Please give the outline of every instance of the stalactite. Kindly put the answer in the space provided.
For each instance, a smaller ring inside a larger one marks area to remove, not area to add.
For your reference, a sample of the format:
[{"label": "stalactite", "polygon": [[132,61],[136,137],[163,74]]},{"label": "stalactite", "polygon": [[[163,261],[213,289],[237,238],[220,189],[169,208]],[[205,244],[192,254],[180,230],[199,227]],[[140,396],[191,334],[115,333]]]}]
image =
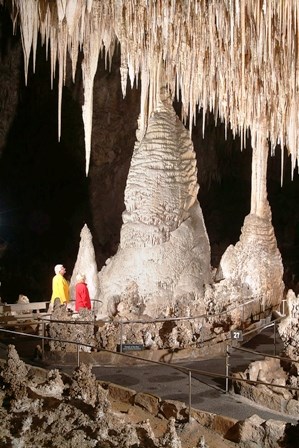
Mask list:
[{"label": "stalactite", "polygon": [[21,2],[19,6],[19,10],[21,25],[21,32],[23,49],[24,57],[24,65],[25,83],[27,86],[28,71],[31,48],[32,48],[34,56],[34,60],[33,67],[35,67],[35,59],[37,40],[38,29],[37,10],[37,3],[33,0],[29,0],[25,3]]},{"label": "stalactite", "polygon": [[96,13],[93,21],[89,22],[90,28],[86,28],[86,34],[83,45],[84,59],[82,63],[82,67],[84,87],[84,103],[82,107],[82,113],[84,125],[85,137],[86,174],[86,176],[88,175],[90,159],[91,149],[92,118],[93,114],[93,89],[94,77],[97,69],[100,45],[99,34],[99,23],[98,19],[99,15],[99,9]]},{"label": "stalactite", "polygon": [[[54,76],[57,59],[62,67],[59,71],[59,89],[65,75],[66,50],[70,55],[73,63],[73,77],[75,68],[78,48],[88,49],[94,44],[99,54],[103,51],[109,66],[115,47],[115,39],[119,41],[121,53],[122,92],[126,94],[126,84],[128,76],[132,87],[140,75],[141,83],[145,82],[142,91],[143,102],[147,97],[147,105],[142,104],[141,116],[145,127],[148,120],[144,111],[150,114],[157,102],[156,96],[159,91],[157,69],[161,56],[165,67],[165,80],[172,93],[180,94],[182,105],[182,119],[186,122],[188,117],[191,128],[198,107],[203,109],[203,117],[211,109],[221,121],[231,125],[233,135],[240,134],[244,145],[246,131],[255,125],[257,116],[261,113],[265,118],[266,134],[269,138],[272,153],[277,145],[286,146],[291,155],[293,170],[297,162],[299,143],[299,117],[297,105],[299,82],[299,21],[297,0],[263,0],[197,0],[185,2],[172,0],[166,2],[139,0],[58,0],[54,1],[40,0],[13,0],[13,21],[18,19],[21,29],[25,63],[25,77],[26,81],[31,48],[35,52],[37,31],[41,33],[43,42],[51,47],[51,76]],[[93,44],[85,42],[90,36],[87,31],[93,27],[96,21],[98,25]],[[62,36],[59,30],[64,25],[67,31]],[[58,41],[62,38],[66,40],[67,44]],[[85,76],[86,82],[91,81]]]},{"label": "stalactite", "polygon": [[58,30],[58,36],[57,40],[58,48],[59,72],[58,89],[58,139],[60,142],[61,132],[61,116],[62,96],[62,92],[63,86],[65,82],[66,62],[67,50],[67,30],[65,22],[61,22],[61,24]]}]

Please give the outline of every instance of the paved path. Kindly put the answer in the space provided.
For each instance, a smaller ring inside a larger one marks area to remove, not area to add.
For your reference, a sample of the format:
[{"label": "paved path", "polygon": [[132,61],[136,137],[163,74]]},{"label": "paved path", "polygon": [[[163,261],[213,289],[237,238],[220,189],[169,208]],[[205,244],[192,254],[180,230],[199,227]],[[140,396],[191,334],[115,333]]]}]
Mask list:
[{"label": "paved path", "polygon": [[[128,387],[138,392],[148,392],[165,399],[178,400],[184,402],[189,406],[189,376],[175,368],[186,367],[190,369],[198,370],[225,375],[225,357],[217,357],[217,358],[178,363],[171,365],[156,365],[148,363],[142,366],[127,366],[123,367],[103,366],[94,367],[93,371],[97,378],[103,381],[111,382]],[[213,377],[193,373],[191,381],[191,403],[192,407],[206,411],[224,415],[240,420],[247,418],[255,413],[264,419],[276,419],[296,423],[296,419],[279,413],[271,412],[266,408],[259,406],[253,406],[251,401],[230,393],[225,393],[225,378]],[[244,347],[266,354],[274,355],[275,351],[273,343],[273,327],[248,342]],[[233,350],[230,359],[230,372],[244,370],[251,361],[262,358],[249,353]],[[282,346],[281,341],[277,340],[276,353],[280,353]],[[63,368],[66,372],[71,373],[73,369]]]}]

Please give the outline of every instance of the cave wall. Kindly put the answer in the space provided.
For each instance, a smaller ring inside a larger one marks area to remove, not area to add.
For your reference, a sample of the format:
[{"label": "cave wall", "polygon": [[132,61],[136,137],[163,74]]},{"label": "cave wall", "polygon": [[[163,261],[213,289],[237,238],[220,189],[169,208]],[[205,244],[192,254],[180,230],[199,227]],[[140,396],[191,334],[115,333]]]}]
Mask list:
[{"label": "cave wall", "polygon": [[[134,144],[139,110],[139,86],[127,90],[127,96],[123,100],[121,92],[118,55],[114,56],[110,73],[106,68],[104,61],[100,59],[95,80],[91,164],[88,178],[85,177],[83,124],[81,116],[82,94],[81,69],[77,70],[75,82],[68,75],[63,92],[61,141],[57,142],[57,81],[50,88],[50,66],[45,57],[45,48],[38,47],[36,74],[32,74],[32,60],[30,64],[28,86],[24,86],[23,60],[20,35],[12,36],[12,24],[6,10],[0,6],[0,204],[0,267],[1,295],[4,300],[12,303],[21,292],[33,300],[49,300],[54,264],[64,263],[69,278],[76,259],[82,226],[86,222],[91,230],[99,269],[108,257],[116,252],[119,242],[122,212],[124,208],[124,190]],[[245,216],[249,213],[251,156],[250,141],[241,153],[239,138],[234,139],[230,131],[225,141],[223,124],[215,125],[214,116],[208,116],[203,139],[200,112],[192,137],[198,160],[199,198],[210,240],[213,266],[217,266],[221,256],[228,245],[236,243]],[[298,274],[299,214],[296,210],[299,184],[297,172],[290,180],[290,162],[286,159],[284,186],[280,186],[280,157],[270,157],[268,164],[269,170],[268,190],[275,231],[285,268],[286,284],[295,288]]]}]

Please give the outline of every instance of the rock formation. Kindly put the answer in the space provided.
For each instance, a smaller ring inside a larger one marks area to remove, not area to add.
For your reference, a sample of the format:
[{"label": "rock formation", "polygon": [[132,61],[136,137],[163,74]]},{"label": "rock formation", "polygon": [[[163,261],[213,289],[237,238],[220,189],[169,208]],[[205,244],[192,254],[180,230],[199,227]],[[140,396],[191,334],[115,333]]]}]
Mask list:
[{"label": "rock formation", "polygon": [[299,296],[296,296],[292,290],[289,290],[286,297],[286,309],[287,315],[280,323],[278,327],[278,331],[281,338],[284,344],[284,351],[287,356],[294,361],[299,362]]},{"label": "rock formation", "polygon": [[[171,407],[177,410],[177,417],[168,419],[164,414],[167,407],[167,401],[162,401],[156,396],[157,404],[156,409],[148,409],[153,396],[149,394],[138,394],[131,390],[109,383],[103,383],[97,380],[91,370],[91,366],[83,364],[76,368],[71,377],[60,373],[57,369],[49,371],[33,367],[29,368],[19,357],[14,347],[10,346],[8,352],[8,360],[0,362],[0,411],[1,415],[0,446],[31,446],[64,448],[79,446],[83,448],[98,447],[107,447],[134,448],[140,446],[156,448],[193,448],[202,437],[204,426],[198,421],[194,420],[192,437],[189,435],[187,417],[180,416],[179,407],[183,403],[173,402]],[[209,448],[219,448],[220,434],[215,434],[215,443]],[[221,447],[226,448],[230,445],[224,441]],[[126,393],[121,399],[121,390]]]},{"label": "rock formation", "polygon": [[[286,304],[287,315],[283,316],[278,326],[278,331],[283,343],[283,350],[280,358],[276,357],[265,357],[265,359],[252,362],[244,372],[239,372],[234,374],[235,379],[233,383],[235,392],[261,405],[278,412],[283,412],[296,418],[299,412],[298,389],[299,391],[299,353],[298,348],[299,340],[298,336],[299,332],[299,299],[291,289],[287,294],[287,306]],[[239,381],[239,379],[247,380],[250,382]]]},{"label": "rock formation", "polygon": [[[292,4],[284,14],[274,1],[270,1],[267,15],[260,4],[232,1],[229,6],[215,1],[188,3],[184,9],[176,2],[163,6],[136,0],[128,9],[123,1],[91,2],[66,1],[56,2],[15,0],[11,13],[14,23],[20,26],[24,55],[25,83],[27,81],[31,51],[34,70],[39,32],[50,56],[52,83],[58,61],[58,139],[61,133],[61,114],[62,92],[69,60],[73,79],[77,70],[78,48],[82,49],[82,79],[84,103],[82,109],[85,135],[86,175],[88,171],[91,148],[93,84],[100,52],[104,53],[107,69],[119,41],[122,95],[126,94],[128,79],[132,87],[140,75],[140,142],[136,143],[127,184],[120,245],[117,254],[108,260],[100,275],[101,289],[99,295],[94,270],[90,275],[90,286],[103,302],[96,310],[98,315],[137,316],[144,314],[151,316],[170,315],[177,305],[188,301],[199,313],[205,311],[207,301],[223,309],[238,297],[241,302],[249,297],[258,299],[264,309],[280,303],[283,289],[281,257],[276,246],[267,199],[266,178],[268,144],[274,154],[276,143],[286,144],[292,156],[292,168],[296,163],[298,143],[295,83],[298,67],[292,63],[292,48],[297,48],[296,27],[297,8]],[[186,135],[180,138],[180,131],[163,117],[160,101],[160,79],[161,65],[164,71],[164,84],[182,104],[182,117],[192,130],[198,105],[205,116],[208,110],[231,126],[233,135],[240,134],[243,148],[247,131],[250,130],[253,148],[252,171],[252,192],[250,217],[245,220],[239,245],[229,247],[221,261],[217,279],[222,281],[206,293],[204,287],[210,283],[210,248],[200,207],[196,201],[197,189],[195,159]],[[221,304],[222,292],[230,288],[231,292],[225,304]],[[279,53],[273,43],[280,44],[284,51]],[[288,66],[292,67],[291,74],[279,68]],[[218,34],[218,40],[204,38]],[[90,255],[79,256],[80,262]],[[154,124],[162,118],[165,124]],[[144,174],[144,184],[139,177]]]},{"label": "rock formation", "polygon": [[[75,300],[75,294],[76,276],[80,273],[85,274],[86,280],[93,308],[95,302],[99,296],[98,271],[95,257],[95,253],[92,241],[92,236],[90,231],[87,225],[85,224],[81,231],[80,236],[81,237],[80,242],[77,258],[72,274],[70,285],[70,294],[72,302]],[[72,308],[74,308],[74,302],[72,304]]]},{"label": "rock formation", "polygon": [[256,415],[244,421],[229,420],[222,416],[192,409],[192,419],[188,422],[188,414],[184,403],[170,400],[162,400],[152,394],[140,393],[117,385],[96,380],[89,365],[80,364],[70,377],[56,370],[46,371],[42,369],[28,366],[20,360],[14,346],[9,346],[7,361],[0,361],[0,407],[1,419],[0,442],[1,446],[27,447],[32,446],[61,448],[76,447],[88,448],[92,447],[123,448],[148,447],[155,448],[230,448],[241,446],[252,448],[259,446],[270,448],[277,446],[293,447],[298,431],[298,427],[275,420],[264,421]]},{"label": "rock formation", "polygon": [[[79,312],[73,319],[66,307],[54,304],[54,309],[51,316],[51,321],[48,326],[48,335],[52,338],[49,343],[50,349],[52,351],[56,351],[77,352],[78,348],[78,344],[80,344],[80,350],[90,352],[92,347],[95,345],[94,329],[94,312],[83,308],[79,310]],[[67,341],[75,341],[77,344],[68,343]],[[80,324],[76,324],[76,320],[80,320]]]},{"label": "rock formation", "polygon": [[[280,304],[283,296],[284,286],[282,279],[283,275],[283,268],[281,256],[278,249],[271,218],[271,210],[267,197],[267,175],[268,145],[266,137],[266,129],[260,125],[254,129],[252,143],[253,147],[252,164],[252,174],[251,205],[250,214],[245,218],[239,242],[234,246],[229,246],[222,257],[216,278],[229,280],[235,285],[245,291],[245,297],[258,299],[263,310],[270,309]],[[249,308],[247,312],[252,313]],[[253,305],[253,309],[257,307]]]},{"label": "rock formation", "polygon": [[[120,243],[117,253],[113,258],[107,260],[99,275],[100,289],[100,300],[104,303],[100,314],[117,315],[146,315],[154,317],[170,315],[177,304],[200,301],[204,294],[204,285],[211,281],[210,257],[210,247],[201,209],[197,197],[198,190],[196,161],[192,143],[185,128],[177,117],[170,103],[165,99],[151,116],[146,133],[142,140],[136,142],[127,181],[125,193],[125,210],[123,214]],[[124,296],[131,296],[125,310],[121,306]]]},{"label": "rock formation", "polygon": [[265,448],[284,447],[292,448],[297,443],[296,440],[298,436],[298,427],[287,423],[275,420],[264,420],[257,415],[252,415],[251,417],[243,421],[237,422],[235,426],[229,431],[228,438],[237,443],[237,446],[245,448],[254,448],[261,447]]},{"label": "rock formation", "polygon": [[268,216],[262,218],[253,214],[249,214],[244,221],[239,242],[234,246],[230,245],[227,249],[222,257],[217,274],[216,279],[220,281],[219,289],[224,288],[226,284],[230,284],[232,296],[234,288],[240,291],[240,296],[244,300],[253,298],[258,299],[259,306],[264,310],[277,306],[282,300],[284,287],[282,279],[283,269],[281,257],[277,245],[271,220],[271,212],[268,206]]},{"label": "rock formation", "polygon": [[[298,390],[299,390],[298,377],[298,363],[291,360],[270,358],[266,357],[265,359],[252,362],[244,372],[239,372],[234,374],[234,379],[233,384],[234,392],[259,405],[267,408],[274,412],[283,413],[297,419],[299,411]],[[248,380],[248,382],[242,381],[243,380]]]}]

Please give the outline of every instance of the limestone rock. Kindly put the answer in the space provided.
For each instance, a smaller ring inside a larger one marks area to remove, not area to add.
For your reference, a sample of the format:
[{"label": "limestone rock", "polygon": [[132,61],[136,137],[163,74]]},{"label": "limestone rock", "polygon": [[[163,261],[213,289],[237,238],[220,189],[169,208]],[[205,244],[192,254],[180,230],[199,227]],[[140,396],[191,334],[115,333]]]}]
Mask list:
[{"label": "limestone rock", "polygon": [[180,448],[182,447],[180,439],[177,434],[175,426],[175,418],[171,417],[168,424],[167,430],[164,436],[161,441],[161,446],[167,448]]},{"label": "limestone rock", "polygon": [[150,448],[159,448],[160,444],[159,445],[159,440],[156,438],[152,428],[150,424],[150,422],[147,418],[147,420],[137,425],[136,429],[140,443],[140,446],[142,446]]},{"label": "limestone rock", "polygon": [[[259,299],[262,309],[270,308],[278,305],[281,301],[283,294],[284,285],[282,280],[283,272],[283,268],[281,256],[278,249],[273,227],[271,221],[271,213],[269,205],[265,219],[250,213],[244,221],[239,242],[234,246],[229,246],[222,257],[217,274],[216,279],[224,283],[229,279],[241,288],[241,293],[245,295],[244,300],[249,297]],[[247,313],[251,314],[251,310],[247,308]]]},{"label": "limestone rock", "polygon": [[97,399],[97,388],[96,377],[91,373],[92,366],[84,364],[85,363],[80,363],[80,366],[73,372],[72,381],[70,388],[70,397],[80,399],[86,403],[95,406]]},{"label": "limestone rock", "polygon": [[159,397],[153,396],[155,395],[139,392],[134,397],[134,404],[138,405],[144,408],[149,411],[152,415],[157,415],[159,411],[159,404],[160,400]]},{"label": "limestone rock", "polygon": [[235,435],[229,438],[234,442],[238,443],[247,448],[259,448],[264,446],[263,441],[264,431],[261,425],[265,422],[258,415],[254,415],[249,418],[243,421],[239,421],[235,426]]},{"label": "limestone rock", "polygon": [[99,274],[100,286],[100,299],[103,303],[102,313],[112,314],[125,311],[117,309],[118,304],[128,300],[128,287],[134,286],[131,295],[131,307],[137,315],[160,316],[168,316],[178,303],[185,303],[189,295],[193,295],[199,303],[204,293],[204,284],[209,283],[211,278],[210,259],[210,247],[201,209],[197,199],[198,190],[196,161],[192,143],[186,130],[176,115],[171,105],[164,101],[151,116],[146,133],[143,139],[135,145],[125,191],[125,203],[126,209],[123,215],[123,224],[121,230],[121,241],[116,255],[107,261]]},{"label": "limestone rock", "polygon": [[23,398],[26,394],[26,381],[28,370],[25,364],[19,357],[18,353],[13,345],[9,345],[8,348],[7,360],[1,373],[1,375],[4,381],[9,387],[11,393],[16,399]]},{"label": "limestone rock", "polygon": [[280,323],[278,327],[278,331],[281,338],[284,344],[284,348],[285,354],[294,360],[299,361],[299,296],[296,297],[295,293],[290,289],[287,294],[287,315]]},{"label": "limestone rock", "polygon": [[[80,309],[78,315],[73,315],[63,305],[56,308],[54,304],[54,310],[51,316],[51,322],[48,331],[52,339],[49,341],[50,351],[59,351],[76,352],[78,343],[80,343],[80,350],[90,352],[91,348],[95,346],[94,325],[94,312],[86,309]],[[77,344],[68,343],[63,341],[75,341]],[[76,320],[81,322],[76,324]]]},{"label": "limestone rock", "polygon": [[[82,229],[80,235],[81,238],[76,262],[73,270],[71,279],[70,284],[70,295],[73,302],[75,299],[75,295],[76,275],[81,273],[86,275],[86,282],[88,287],[89,293],[93,308],[96,309],[98,308],[98,304],[96,301],[99,295],[98,272],[96,261],[95,253],[92,241],[92,236],[90,231],[87,225],[85,224]],[[74,304],[72,306],[74,309]]]},{"label": "limestone rock", "polygon": [[187,409],[185,404],[181,402],[173,400],[166,400],[161,402],[160,409],[161,413],[165,416],[165,418],[169,419],[173,418],[177,420],[186,420],[187,418]]},{"label": "limestone rock", "polygon": [[55,369],[48,372],[46,381],[41,384],[35,384],[35,381],[28,382],[28,387],[34,392],[39,395],[43,397],[54,397],[57,399],[61,400],[62,398],[65,387],[64,388],[64,383],[61,377],[59,370]]}]

